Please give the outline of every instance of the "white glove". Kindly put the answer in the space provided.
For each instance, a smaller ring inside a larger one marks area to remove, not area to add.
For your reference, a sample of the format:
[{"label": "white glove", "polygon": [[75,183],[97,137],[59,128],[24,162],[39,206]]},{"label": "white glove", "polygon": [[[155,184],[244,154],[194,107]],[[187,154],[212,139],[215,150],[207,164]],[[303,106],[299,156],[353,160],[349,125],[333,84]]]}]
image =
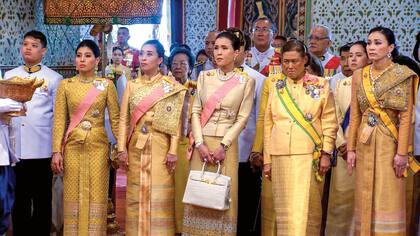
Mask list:
[{"label": "white glove", "polygon": [[19,111],[23,108],[23,104],[20,102],[18,102],[8,98],[4,99],[0,99],[0,113],[11,112],[15,112]]}]

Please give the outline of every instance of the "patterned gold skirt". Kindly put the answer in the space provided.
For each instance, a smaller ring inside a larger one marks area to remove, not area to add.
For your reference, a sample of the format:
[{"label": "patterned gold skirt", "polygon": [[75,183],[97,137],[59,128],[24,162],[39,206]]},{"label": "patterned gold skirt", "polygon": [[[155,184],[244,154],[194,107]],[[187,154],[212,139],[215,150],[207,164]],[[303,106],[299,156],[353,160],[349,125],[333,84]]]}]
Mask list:
[{"label": "patterned gold skirt", "polygon": [[305,155],[277,156],[272,156],[272,185],[274,200],[274,205],[276,217],[277,231],[278,235],[302,236],[311,235],[320,235],[321,222],[322,218],[322,213],[321,202],[323,190],[323,182],[317,182],[312,167],[312,153]]},{"label": "patterned gold skirt", "polygon": [[169,136],[158,132],[152,132],[143,150],[136,148],[136,144],[139,131],[136,129],[129,144],[129,165],[127,175],[126,210],[126,236],[173,236],[175,232],[174,197],[174,178],[173,174],[169,174],[164,163],[169,147]]},{"label": "patterned gold skirt", "polygon": [[[83,143],[79,143],[73,140],[71,134],[64,152],[64,176],[63,180],[64,210],[64,235],[69,236],[89,235],[90,236],[98,235],[102,236],[106,235],[108,189],[109,173],[108,143],[106,137],[98,137],[99,132],[94,129],[86,136],[88,137]],[[102,142],[97,140],[103,140]]]},{"label": "patterned gold skirt", "polygon": [[[218,236],[222,235],[227,236],[235,236],[237,228],[237,205],[238,183],[238,157],[237,142],[236,139],[226,153],[226,158],[221,167],[223,174],[231,177],[231,188],[230,193],[231,201],[229,210],[225,211],[219,211],[185,204],[183,227],[183,235],[188,236],[200,236],[204,235],[211,236]],[[211,152],[217,149],[220,145],[222,137],[218,137],[204,136],[204,142]],[[202,170],[202,163],[197,150],[195,150],[190,164],[192,170]],[[209,171],[217,171],[217,166],[213,166],[208,168]]]},{"label": "patterned gold skirt", "polygon": [[[357,159],[356,165],[355,212],[355,219],[356,235],[371,235],[402,236],[406,235],[406,178],[396,178],[393,166],[393,159],[395,155],[397,146],[388,130],[379,123],[372,132],[369,142],[365,144],[358,142],[356,151]],[[365,123],[366,116],[362,121],[362,128]]]}]

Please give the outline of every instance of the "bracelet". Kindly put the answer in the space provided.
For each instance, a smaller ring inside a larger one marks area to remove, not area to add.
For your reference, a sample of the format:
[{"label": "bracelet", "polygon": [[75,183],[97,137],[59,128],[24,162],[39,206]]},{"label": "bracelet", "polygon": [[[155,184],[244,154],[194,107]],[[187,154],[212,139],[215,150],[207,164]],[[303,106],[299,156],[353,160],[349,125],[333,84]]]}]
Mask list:
[{"label": "bracelet", "polygon": [[197,148],[204,143],[202,142],[195,142],[195,147]]},{"label": "bracelet", "polygon": [[229,147],[228,145],[221,143],[220,144],[224,150],[224,151],[228,151]]}]

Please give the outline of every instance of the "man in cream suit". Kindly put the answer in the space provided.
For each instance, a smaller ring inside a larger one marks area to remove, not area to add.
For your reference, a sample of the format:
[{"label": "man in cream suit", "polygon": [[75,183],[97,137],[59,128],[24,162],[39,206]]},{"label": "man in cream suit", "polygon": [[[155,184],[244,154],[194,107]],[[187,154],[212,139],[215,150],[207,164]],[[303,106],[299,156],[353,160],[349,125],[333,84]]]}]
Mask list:
[{"label": "man in cream suit", "polygon": [[52,153],[52,142],[51,137],[53,121],[53,113],[54,101],[56,90],[60,81],[63,77],[46,66],[41,63],[43,57],[47,50],[47,40],[44,34],[38,31],[30,31],[24,35],[22,46],[20,50],[25,65],[20,66],[5,73],[5,80],[15,76],[24,77],[35,77],[44,79],[44,84],[39,88],[37,88],[31,100],[25,104],[27,111],[25,116],[13,118],[11,122],[10,138],[12,151],[19,161],[14,168],[16,177],[16,197],[12,215],[13,225],[13,231],[15,236],[25,235],[49,235],[51,226],[51,202],[52,194],[51,190],[52,180],[52,173],[50,165]]}]

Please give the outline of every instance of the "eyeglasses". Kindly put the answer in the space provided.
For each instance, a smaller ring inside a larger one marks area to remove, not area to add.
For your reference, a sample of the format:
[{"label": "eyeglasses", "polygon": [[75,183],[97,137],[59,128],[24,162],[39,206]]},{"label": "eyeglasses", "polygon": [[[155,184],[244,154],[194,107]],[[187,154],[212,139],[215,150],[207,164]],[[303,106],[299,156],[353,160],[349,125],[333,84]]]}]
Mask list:
[{"label": "eyeglasses", "polygon": [[307,38],[310,40],[321,41],[319,40],[329,39],[329,37],[320,37],[311,35]]},{"label": "eyeglasses", "polygon": [[174,62],[173,61],[172,66],[177,67],[181,66],[184,67],[188,66],[188,62],[186,61],[182,61],[178,62]]},{"label": "eyeglasses", "polygon": [[253,32],[261,32],[265,33],[273,31],[270,29],[272,28],[265,28],[267,27],[259,28],[261,27],[257,27],[253,29]]}]

